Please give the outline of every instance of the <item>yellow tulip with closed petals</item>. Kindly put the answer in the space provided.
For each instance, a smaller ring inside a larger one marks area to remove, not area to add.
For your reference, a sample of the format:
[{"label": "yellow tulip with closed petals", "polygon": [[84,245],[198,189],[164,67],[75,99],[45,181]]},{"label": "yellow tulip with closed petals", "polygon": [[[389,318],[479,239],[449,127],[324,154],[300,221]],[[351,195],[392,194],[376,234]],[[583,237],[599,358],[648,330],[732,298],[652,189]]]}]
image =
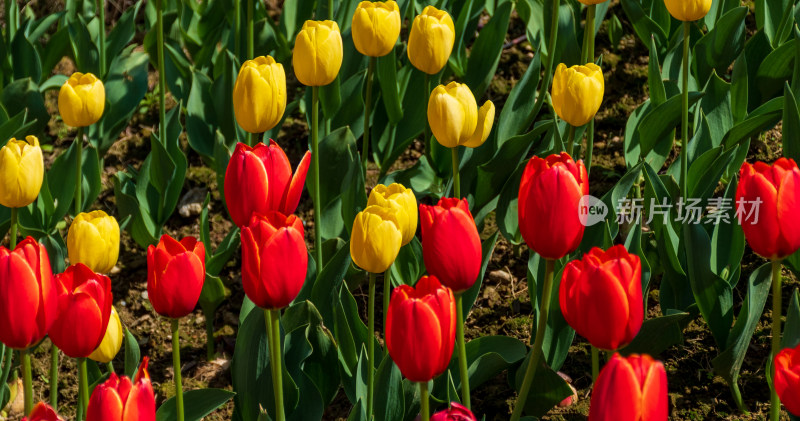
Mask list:
[{"label": "yellow tulip with closed petals", "polygon": [[402,245],[408,244],[414,237],[416,233],[418,222],[418,210],[416,198],[412,190],[398,183],[394,183],[387,187],[382,184],[377,185],[371,190],[367,204],[367,206],[377,206],[386,207],[395,210],[399,228],[402,235]]},{"label": "yellow tulip with closed petals", "polygon": [[111,316],[109,320],[106,332],[100,345],[90,354],[89,358],[100,363],[107,363],[113,360],[121,348],[124,334],[123,328],[118,314],[115,308],[112,306]]},{"label": "yellow tulip with closed petals", "polygon": [[451,81],[447,86],[439,85],[433,90],[428,101],[427,116],[431,130],[438,142],[445,147],[453,148],[468,142],[476,130],[478,119],[478,110],[476,101],[471,91],[466,85]]},{"label": "yellow tulip with closed petals", "polygon": [[395,1],[380,2],[361,1],[358,5],[353,16],[351,30],[354,43],[356,48],[361,54],[371,57],[381,57],[389,54],[395,45],[400,34],[401,24],[400,9]]},{"label": "yellow tulip with closed petals", "polygon": [[72,127],[84,127],[89,126],[97,122],[102,116],[105,105],[105,91],[103,83],[94,75],[90,73],[84,74],[76,71],[61,87],[58,98],[58,106],[61,117],[65,124]]},{"label": "yellow tulip with closed petals", "polygon": [[343,46],[340,32],[337,22],[328,20],[322,21],[307,20],[296,37],[292,60],[296,78],[303,84],[307,86],[322,86],[330,84],[337,76],[342,64],[343,54]]},{"label": "yellow tulip with closed petals", "polygon": [[233,103],[236,120],[245,131],[252,133],[262,133],[275,127],[280,121],[285,111],[287,98],[285,73],[282,65],[278,63],[270,56],[262,56],[246,61],[241,67],[233,91]]},{"label": "yellow tulip with closed petals", "polygon": [[674,18],[681,21],[696,21],[705,17],[709,11],[712,4],[712,0],[664,0],[667,9]]},{"label": "yellow tulip with closed petals", "polygon": [[595,116],[602,102],[604,93],[604,78],[601,68],[592,62],[582,66],[578,65],[567,68],[562,62],[557,68],[554,75],[551,97],[553,106],[559,117],[573,126],[577,127],[585,125]]},{"label": "yellow tulip with closed petals", "polygon": [[478,120],[475,131],[467,142],[462,145],[467,147],[474,148],[481,146],[485,142],[489,135],[493,126],[493,123],[495,115],[495,107],[493,103],[487,100],[478,111]]},{"label": "yellow tulip with closed petals", "polygon": [[455,39],[455,30],[452,18],[446,11],[440,10],[432,6],[426,6],[421,14],[414,19],[408,41],[408,56],[413,66],[422,71],[432,75],[438,73],[446,64],[451,54]]},{"label": "yellow tulip with closed petals", "polygon": [[354,263],[363,270],[373,273],[381,273],[386,271],[396,259],[402,243],[402,234],[399,228],[397,212],[391,208],[372,205],[358,213],[354,221],[350,242],[350,252]]},{"label": "yellow tulip with closed petals", "polygon": [[95,272],[103,274],[110,272],[117,262],[119,253],[120,233],[119,225],[114,217],[107,215],[103,210],[97,210],[78,214],[72,222],[69,229],[67,239],[68,256],[71,264],[83,263]]},{"label": "yellow tulip with closed petals", "polygon": [[37,137],[28,135],[25,140],[10,139],[6,145],[0,150],[0,204],[6,207],[13,208],[24,207],[33,202],[38,195],[43,181],[44,168],[42,151]]}]

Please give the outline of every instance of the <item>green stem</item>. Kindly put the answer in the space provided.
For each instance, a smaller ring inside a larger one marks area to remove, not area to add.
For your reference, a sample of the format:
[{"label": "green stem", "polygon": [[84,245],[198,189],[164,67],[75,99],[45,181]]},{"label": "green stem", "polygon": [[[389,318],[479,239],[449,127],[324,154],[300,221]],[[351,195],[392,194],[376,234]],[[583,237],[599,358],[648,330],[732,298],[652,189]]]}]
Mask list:
[{"label": "green stem", "polygon": [[597,378],[599,374],[599,349],[594,346],[590,344],[591,350],[592,373],[592,379],[596,382]]},{"label": "green stem", "polygon": [[567,143],[566,141],[565,148],[565,152],[571,156],[572,156],[574,141],[575,136],[575,132],[576,130],[574,126],[570,125],[569,124]]},{"label": "green stem", "polygon": [[511,421],[519,421],[522,415],[529,391],[540,361],[542,354],[542,348],[550,306],[550,301],[553,284],[553,277],[555,261],[547,259],[546,262],[546,269],[542,295],[541,299],[537,329],[531,356],[525,374],[521,388],[512,414]]},{"label": "green stem", "polygon": [[365,181],[366,183],[367,165],[368,165],[369,149],[370,120],[372,99],[373,77],[374,70],[376,63],[376,57],[370,57],[366,80],[365,114],[364,119],[364,127],[362,153],[362,164]]},{"label": "green stem", "polygon": [[282,354],[281,345],[280,322],[280,309],[271,311],[272,337],[272,343],[270,344],[271,362],[274,366],[273,385],[275,397],[276,411],[276,421],[285,421],[283,396],[282,375]]},{"label": "green stem", "polygon": [[430,125],[427,119],[427,108],[431,93],[430,84],[430,75],[427,73],[425,73],[424,80],[424,94],[423,98],[425,106],[425,120],[424,133],[425,153],[430,163],[433,164],[432,156],[431,133]]},{"label": "green stem", "polygon": [[254,58],[254,10],[255,8],[253,0],[247,0],[247,28],[246,26],[247,33],[246,35],[247,59],[251,59]]},{"label": "green stem", "polygon": [[[586,55],[583,61],[587,63],[595,61],[595,33],[596,5],[589,5],[587,11],[587,15],[586,32],[587,36],[585,44]],[[587,170],[587,174],[590,173],[593,153],[593,147],[595,123],[594,117],[589,123],[586,140],[585,166]]]},{"label": "green stem", "polygon": [[689,48],[691,23],[687,21],[684,24],[684,40],[682,62],[683,71],[682,88],[682,134],[680,155],[681,159],[681,191],[684,197],[688,196],[688,158],[687,154],[689,139],[689,120],[688,116],[689,112],[688,86],[689,76]]},{"label": "green stem", "polygon": [[333,6],[334,6],[333,0],[328,0],[328,19],[330,20],[334,20],[334,10]]},{"label": "green stem", "polygon": [[[270,310],[264,309],[265,323],[266,330],[268,343],[268,347],[270,350],[270,355],[269,353],[270,360],[274,360],[274,355],[272,354],[273,340],[272,318],[272,314]],[[275,366],[274,362],[270,364],[271,375],[273,379],[276,377]],[[273,390],[274,388],[274,382],[273,384]]]},{"label": "green stem", "polygon": [[10,46],[16,33],[19,24],[18,20],[19,16],[19,12],[16,0],[5,0],[6,33],[7,35],[7,45]]},{"label": "green stem", "polygon": [[315,243],[315,248],[316,272],[318,278],[321,274],[323,266],[322,257],[321,199],[320,186],[319,164],[320,160],[318,135],[319,115],[319,87],[315,85],[312,89],[312,125],[311,129],[312,151],[313,188],[313,196]]},{"label": "green stem", "polygon": [[30,414],[33,407],[32,375],[30,349],[21,351],[24,392],[24,413],[26,416]]},{"label": "green stem", "polygon": [[[774,359],[781,347],[781,325],[782,303],[782,290],[781,285],[782,281],[781,270],[781,260],[772,260],[772,296],[773,303],[772,316],[772,329],[771,356],[774,366]],[[770,419],[773,421],[778,421],[780,415],[781,403],[774,386],[771,389],[771,404]]]},{"label": "green stem", "polygon": [[11,208],[11,221],[10,232],[9,245],[12,252],[16,248],[17,242],[18,217],[18,208]]},{"label": "green stem", "polygon": [[469,376],[466,353],[465,328],[465,316],[463,316],[463,295],[459,293],[455,296],[456,300],[456,312],[457,320],[456,333],[459,367],[461,382],[462,404],[471,410],[470,395]]},{"label": "green stem", "polygon": [[59,370],[59,348],[53,343],[51,346],[50,377],[50,404],[53,409],[57,411],[58,407],[58,392]]},{"label": "green stem", "polygon": [[78,358],[79,374],[79,391],[81,402],[81,407],[84,420],[89,401],[87,363],[87,358]]},{"label": "green stem", "polygon": [[451,148],[452,157],[453,179],[453,189],[455,198],[459,199],[461,198],[460,185],[460,179],[459,166],[460,168],[458,146]]},{"label": "green stem", "polygon": [[82,210],[82,162],[83,140],[84,128],[80,126],[77,131],[77,135],[74,141],[76,144],[76,177],[74,197],[74,213],[76,217]]},{"label": "green stem", "polygon": [[[388,311],[390,300],[392,287],[391,278],[391,266],[384,274],[384,286],[383,309],[383,328],[385,332],[387,324]],[[384,345],[384,356],[388,355],[388,347]]]},{"label": "green stem", "polygon": [[428,382],[420,382],[419,385],[420,395],[421,417],[421,421],[430,421],[430,409],[428,389]]},{"label": "green stem", "polygon": [[159,139],[162,143],[166,143],[166,112],[165,108],[166,98],[166,78],[164,52],[164,35],[163,12],[163,4],[164,0],[157,0],[156,4],[157,18],[157,55],[159,79],[158,85],[159,87]]},{"label": "green stem", "polygon": [[367,418],[371,420],[372,416],[374,395],[374,336],[375,313],[374,309],[375,303],[376,274],[369,272],[369,287],[368,310],[368,342],[367,397]]},{"label": "green stem", "polygon": [[179,319],[172,319],[172,340],[173,362],[175,389],[175,393],[177,412],[177,417],[178,421],[184,421],[184,405],[181,368],[180,354]]},{"label": "green stem", "polygon": [[110,362],[106,363],[106,367],[108,371],[109,374],[114,373],[115,373],[115,369],[113,363],[113,361],[108,361]]},{"label": "green stem", "polygon": [[100,79],[102,79],[105,77],[106,69],[106,50],[105,41],[106,37],[105,12],[105,0],[97,0],[97,10],[100,27],[98,42],[99,43]]},{"label": "green stem", "polygon": [[211,315],[206,315],[206,322],[205,320],[207,339],[207,360],[212,361],[215,357],[215,350],[214,329],[214,325],[213,314]]},{"label": "green stem", "polygon": [[240,17],[241,13],[241,0],[234,0],[234,51],[237,58],[239,58],[240,62],[242,61],[241,42],[241,21]]},{"label": "green stem", "polygon": [[538,114],[542,107],[547,96],[546,94],[549,89],[553,76],[553,70],[555,62],[555,52],[557,41],[559,17],[560,0],[553,0],[553,9],[551,12],[551,29],[548,41],[548,56],[547,67],[545,73],[545,77],[532,111],[529,117],[532,121]]},{"label": "green stem", "polygon": [[741,394],[738,384],[738,379],[730,384],[730,388],[735,402],[739,410],[744,414],[748,414],[748,409],[743,400]]},{"label": "green stem", "polygon": [[2,371],[0,373],[0,403],[5,401],[5,392],[6,388],[1,386],[6,384],[13,365],[13,360],[14,350],[9,347],[5,347],[5,350],[1,356],[2,358],[0,361],[0,367],[2,367]]}]

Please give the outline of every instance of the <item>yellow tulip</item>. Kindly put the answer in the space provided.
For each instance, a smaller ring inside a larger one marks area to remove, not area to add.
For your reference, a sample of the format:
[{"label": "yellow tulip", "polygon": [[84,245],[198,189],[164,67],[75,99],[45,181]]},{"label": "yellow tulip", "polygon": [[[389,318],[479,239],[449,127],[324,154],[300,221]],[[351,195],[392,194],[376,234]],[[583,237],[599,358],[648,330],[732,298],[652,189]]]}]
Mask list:
[{"label": "yellow tulip", "polygon": [[428,102],[427,116],[432,132],[439,143],[448,148],[463,146],[474,148],[482,145],[490,133],[493,123],[495,112],[494,104],[487,100],[479,110],[473,94],[467,85],[451,81],[447,86],[439,85],[432,92]]},{"label": "yellow tulip", "polygon": [[442,70],[449,58],[453,48],[455,37],[455,30],[453,21],[449,14],[432,6],[426,6],[421,14],[414,19],[408,41],[408,57],[414,67],[426,73],[433,75]]},{"label": "yellow tulip", "polygon": [[682,21],[696,21],[705,17],[709,11],[712,4],[712,0],[664,0],[668,11],[676,19]]},{"label": "yellow tulip", "polygon": [[389,54],[396,43],[400,33],[401,25],[401,20],[399,7],[395,1],[379,2],[361,1],[358,5],[353,16],[351,30],[354,43],[357,50],[363,55],[373,57],[380,57]]},{"label": "yellow tulip", "polygon": [[398,227],[399,225],[397,213],[394,209],[380,206],[369,206],[364,210],[358,213],[354,221],[350,244],[350,252],[354,263],[364,270],[373,273],[381,273],[386,271],[397,257],[402,243],[402,235]]},{"label": "yellow tulip", "polygon": [[582,66],[578,65],[567,68],[565,64],[560,63],[555,72],[552,88],[552,104],[559,117],[573,126],[578,127],[587,124],[596,114],[602,102],[604,93],[604,77],[601,68],[592,62]]},{"label": "yellow tulip", "polygon": [[0,204],[10,208],[24,207],[33,202],[38,195],[43,181],[44,168],[42,151],[38,139],[34,136],[27,136],[25,140],[10,139],[6,145],[0,150]]},{"label": "yellow tulip", "polygon": [[416,233],[418,222],[418,211],[416,198],[412,190],[407,188],[400,184],[395,183],[388,186],[381,184],[377,185],[371,190],[367,204],[367,206],[379,206],[389,208],[395,210],[399,228],[402,235],[402,245],[408,244],[414,237]]},{"label": "yellow tulip", "polygon": [[58,102],[59,112],[65,124],[74,127],[84,127],[92,125],[100,119],[103,113],[105,104],[105,90],[102,82],[94,75],[90,73],[84,74],[76,71],[62,86],[59,93]]},{"label": "yellow tulip", "polygon": [[90,212],[78,214],[72,222],[69,229],[67,240],[68,256],[71,264],[83,263],[95,272],[106,274],[116,265],[119,253],[120,231],[117,221],[111,216],[100,210]]},{"label": "yellow tulip", "polygon": [[113,360],[121,348],[124,335],[123,328],[118,314],[115,308],[113,306],[107,329],[102,341],[98,348],[93,351],[89,358],[100,363],[107,363]]},{"label": "yellow tulip", "polygon": [[342,64],[343,54],[343,48],[341,34],[337,23],[333,21],[319,21],[307,20],[296,37],[292,60],[295,73],[298,81],[307,86],[322,86],[330,84],[337,76]]},{"label": "yellow tulip", "polygon": [[284,113],[287,99],[285,73],[282,65],[278,63],[270,56],[261,56],[252,60],[248,60],[242,65],[233,90],[233,103],[236,120],[245,131],[252,133],[262,133],[275,127],[280,121]]}]

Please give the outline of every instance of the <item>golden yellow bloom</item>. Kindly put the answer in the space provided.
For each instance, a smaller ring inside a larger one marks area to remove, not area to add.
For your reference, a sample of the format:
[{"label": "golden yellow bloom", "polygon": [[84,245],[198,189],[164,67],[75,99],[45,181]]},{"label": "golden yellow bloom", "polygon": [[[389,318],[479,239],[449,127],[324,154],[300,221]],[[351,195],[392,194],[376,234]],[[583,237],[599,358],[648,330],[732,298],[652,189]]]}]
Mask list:
[{"label": "golden yellow bloom", "polygon": [[351,30],[354,43],[356,48],[361,54],[372,57],[380,57],[389,54],[396,43],[400,33],[401,25],[401,20],[399,7],[395,1],[379,2],[361,1],[358,5],[353,16]]},{"label": "golden yellow bloom", "polygon": [[236,120],[245,131],[252,133],[262,133],[275,127],[280,121],[284,113],[287,99],[285,73],[282,65],[278,63],[270,56],[261,56],[252,60],[248,60],[242,65],[233,90],[233,103]]},{"label": "golden yellow bloom", "polygon": [[65,124],[74,127],[85,127],[93,124],[101,118],[104,110],[105,102],[105,90],[102,82],[94,75],[90,73],[84,74],[76,71],[62,86],[59,93],[58,102],[59,112]]},{"label": "golden yellow bloom", "polygon": [[479,111],[473,94],[467,85],[451,81],[447,86],[439,85],[432,92],[428,102],[427,115],[431,130],[438,142],[445,147],[452,148],[459,146],[465,146],[473,148],[481,146],[490,133],[493,123],[495,112],[494,104],[490,101],[486,101]]},{"label": "golden yellow bloom", "polygon": [[380,206],[369,206],[364,210],[358,213],[354,221],[350,244],[350,252],[354,263],[363,270],[373,273],[381,273],[386,271],[397,257],[402,241],[402,235],[398,227],[399,225],[397,213],[394,209]]},{"label": "golden yellow bloom", "polygon": [[111,216],[100,210],[78,214],[72,222],[69,229],[67,240],[68,256],[71,264],[83,263],[95,272],[104,274],[110,272],[117,262],[119,253],[120,231],[117,221]]},{"label": "golden yellow bloom", "polygon": [[10,139],[6,145],[0,150],[0,204],[10,208],[24,207],[33,202],[38,195],[43,181],[44,168],[42,151],[38,139],[34,136],[27,136],[25,140]]},{"label": "golden yellow bloom", "polygon": [[604,93],[604,77],[601,68],[592,62],[582,66],[578,65],[567,68],[565,64],[560,63],[555,72],[551,93],[553,106],[559,117],[573,126],[577,127],[585,125],[595,116],[602,102]]},{"label": "golden yellow bloom", "polygon": [[455,37],[455,30],[453,20],[449,14],[432,6],[426,6],[421,14],[414,19],[408,41],[408,57],[414,67],[428,74],[435,74],[442,70],[449,58],[453,48]]},{"label": "golden yellow bloom", "polygon": [[402,245],[408,244],[414,237],[417,229],[418,221],[418,210],[416,198],[412,190],[407,188],[400,184],[395,183],[388,186],[381,184],[377,185],[371,190],[367,204],[367,206],[377,206],[386,207],[395,210],[399,228],[402,235]]},{"label": "golden yellow bloom", "polygon": [[106,332],[102,341],[98,348],[93,351],[89,358],[100,363],[107,363],[113,360],[121,348],[124,335],[123,328],[118,314],[115,308],[113,307]]},{"label": "golden yellow bloom", "polygon": [[682,21],[696,21],[705,17],[709,11],[712,4],[712,0],[664,0],[668,11],[676,19]]},{"label": "golden yellow bloom", "polygon": [[295,73],[298,80],[306,86],[322,86],[330,84],[337,76],[342,64],[343,54],[343,46],[340,31],[337,23],[333,21],[319,21],[307,20],[296,37],[292,60]]}]

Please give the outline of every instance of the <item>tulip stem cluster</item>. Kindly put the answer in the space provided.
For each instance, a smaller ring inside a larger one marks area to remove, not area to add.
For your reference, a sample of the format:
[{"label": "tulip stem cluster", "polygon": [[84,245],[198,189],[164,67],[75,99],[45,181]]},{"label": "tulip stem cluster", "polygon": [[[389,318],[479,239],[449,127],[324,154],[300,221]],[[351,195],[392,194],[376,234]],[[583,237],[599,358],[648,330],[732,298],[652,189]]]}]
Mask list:
[{"label": "tulip stem cluster", "polygon": [[375,328],[375,311],[376,277],[375,273],[369,272],[369,278],[368,315],[368,330],[369,334],[368,341],[368,367],[367,371],[368,375],[367,384],[367,414],[372,414],[374,395],[374,347],[375,341],[374,336]]},{"label": "tulip stem cluster", "polygon": [[159,79],[158,83],[159,89],[159,139],[162,143],[166,142],[166,111],[165,107],[166,101],[166,78],[164,52],[164,29],[163,16],[164,0],[157,0],[156,6],[157,20],[157,54]]},{"label": "tulip stem cluster", "polygon": [[460,293],[455,295],[456,305],[456,317],[457,321],[456,328],[456,336],[458,355],[459,367],[461,382],[461,400],[465,407],[471,409],[470,395],[469,376],[466,352],[465,331],[465,323],[463,313],[463,294]]},{"label": "tulip stem cluster", "polygon": [[282,358],[280,332],[280,310],[264,310],[269,344],[270,361],[276,412],[276,421],[285,421],[283,398],[282,371]]},{"label": "tulip stem cluster", "polygon": [[[460,199],[461,197],[460,187],[459,162],[459,155],[458,146],[451,148],[452,154],[453,180],[453,190],[455,198]],[[469,405],[466,406],[469,407]]]},{"label": "tulip stem cluster", "polygon": [[689,129],[689,120],[688,116],[689,112],[688,84],[689,78],[689,51],[691,22],[683,21],[684,33],[684,39],[682,63],[683,70],[682,89],[682,123],[681,127],[682,131],[682,143],[680,152],[681,164],[681,190],[684,196],[688,196],[688,157]]},{"label": "tulip stem cluster", "polygon": [[177,417],[178,421],[184,421],[184,413],[183,396],[181,371],[180,352],[179,321],[179,319],[172,319],[171,325],[172,331],[172,341],[173,361],[175,388],[175,396],[177,411]]},{"label": "tulip stem cluster", "polygon": [[365,110],[364,121],[364,127],[362,153],[362,164],[364,176],[366,181],[367,168],[369,157],[369,149],[370,143],[369,139],[370,131],[370,121],[372,98],[373,82],[373,78],[376,61],[376,57],[370,57],[366,80]]},{"label": "tulip stem cluster", "polygon": [[314,226],[315,234],[314,238],[315,246],[314,254],[316,267],[316,276],[319,277],[322,271],[323,266],[322,255],[321,202],[319,166],[320,159],[318,134],[319,112],[319,86],[312,86],[312,123],[311,132],[312,150],[313,190]]},{"label": "tulip stem cluster", "polygon": [[[774,359],[780,350],[781,346],[781,325],[782,303],[782,296],[781,287],[782,283],[781,268],[781,260],[772,260],[772,299],[773,303],[772,316],[772,330],[771,353],[772,360],[774,366]],[[777,421],[780,417],[781,402],[774,386],[771,389],[771,403],[770,420]]]},{"label": "tulip stem cluster", "polygon": [[32,379],[31,360],[30,349],[21,351],[21,361],[24,390],[24,412],[26,415],[30,413],[33,407],[33,396]]}]

